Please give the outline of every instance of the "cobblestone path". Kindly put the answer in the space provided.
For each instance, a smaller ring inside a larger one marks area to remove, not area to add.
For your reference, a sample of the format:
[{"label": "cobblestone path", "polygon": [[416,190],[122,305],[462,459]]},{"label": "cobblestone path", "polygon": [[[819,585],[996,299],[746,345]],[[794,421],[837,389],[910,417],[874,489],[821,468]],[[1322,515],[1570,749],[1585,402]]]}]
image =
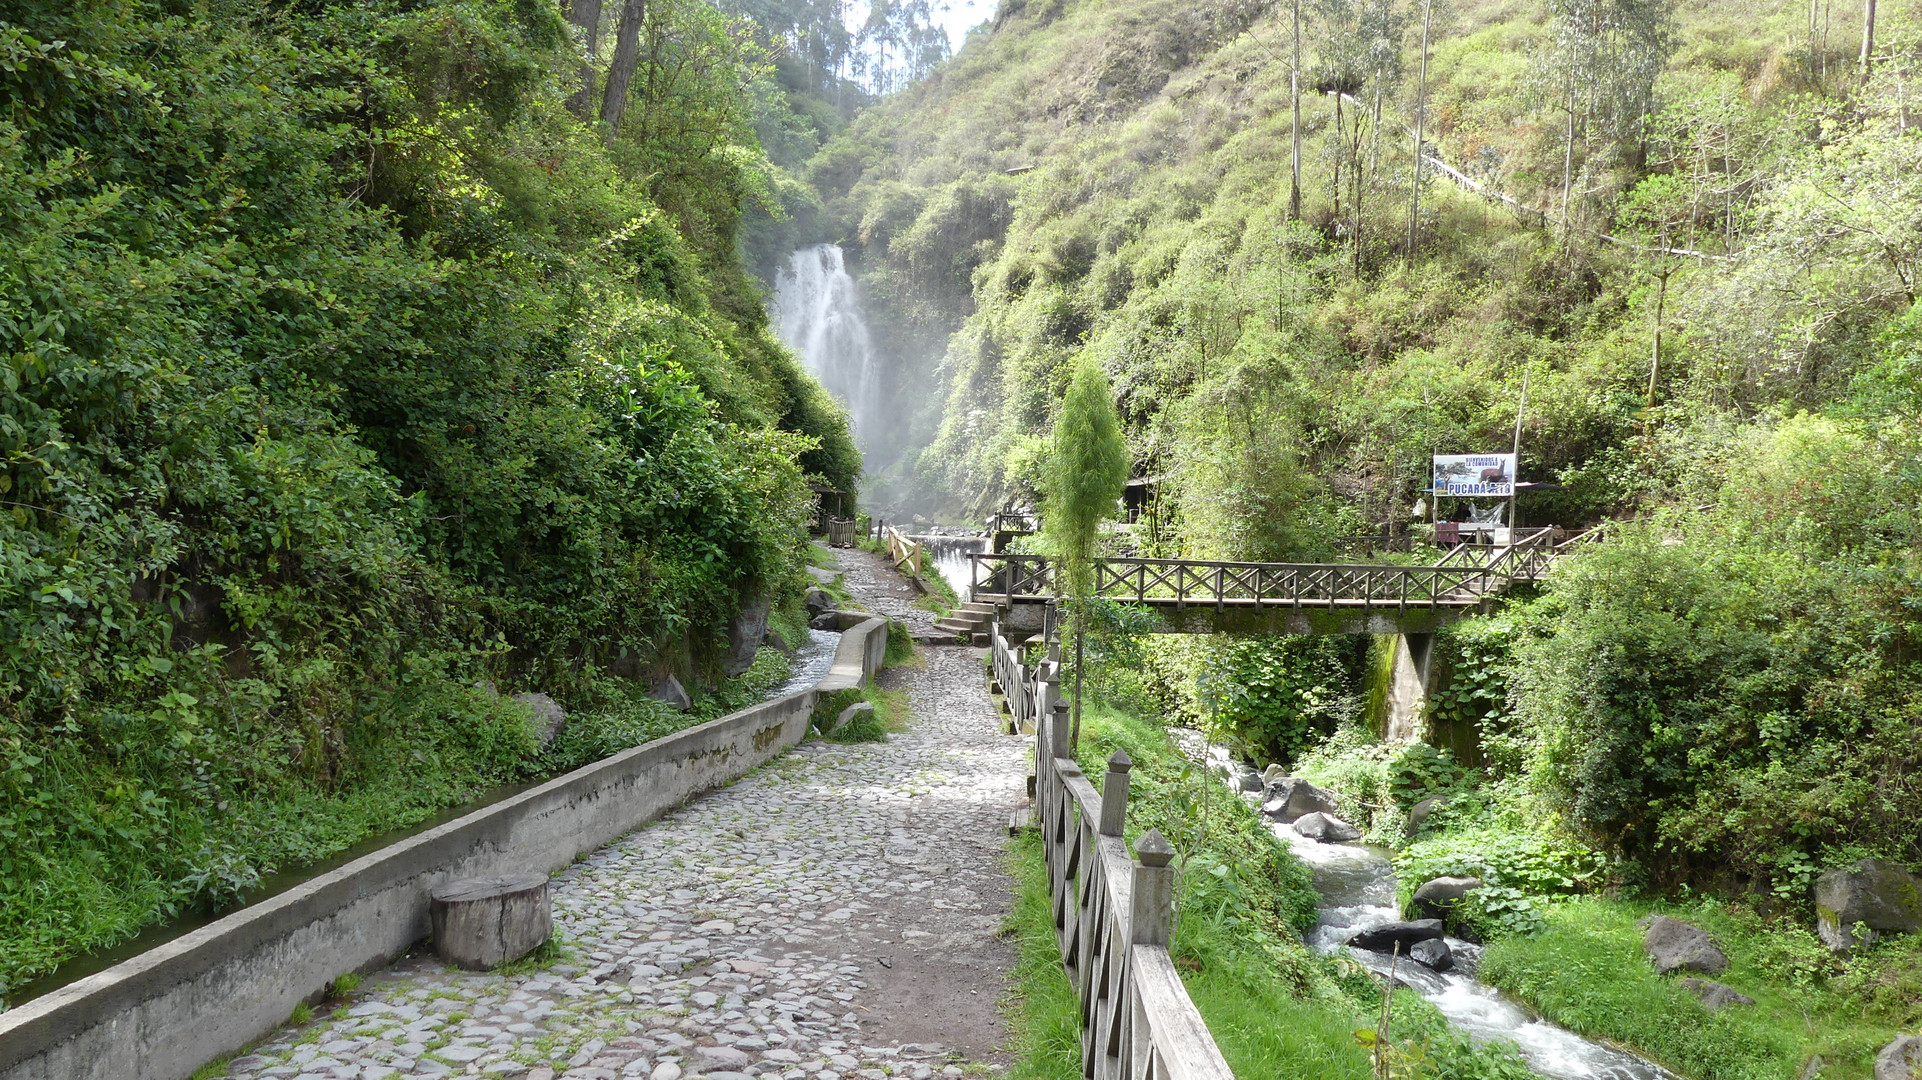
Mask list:
[{"label": "cobblestone path", "polygon": [[[835,550],[846,588],[871,611],[904,622],[914,634],[931,632],[938,617],[934,612],[911,606],[920,595],[885,557],[857,548]],[[931,566],[927,572],[935,573]]]},{"label": "cobblestone path", "polygon": [[[912,728],[882,744],[840,746],[812,740],[731,786],[704,797],[576,863],[555,879],[555,921],[567,955],[523,974],[465,974],[422,954],[371,977],[344,1002],[308,1024],[286,1029],[227,1066],[230,1077],[359,1078],[424,1075],[738,1080],[932,1080],[1005,1065],[997,1006],[1015,955],[997,936],[1012,888],[1001,866],[1006,818],[1025,776],[1022,743],[998,734],[978,648],[925,648],[926,667],[884,671],[881,685],[909,692]],[[864,565],[855,589],[870,606],[892,571]]]}]

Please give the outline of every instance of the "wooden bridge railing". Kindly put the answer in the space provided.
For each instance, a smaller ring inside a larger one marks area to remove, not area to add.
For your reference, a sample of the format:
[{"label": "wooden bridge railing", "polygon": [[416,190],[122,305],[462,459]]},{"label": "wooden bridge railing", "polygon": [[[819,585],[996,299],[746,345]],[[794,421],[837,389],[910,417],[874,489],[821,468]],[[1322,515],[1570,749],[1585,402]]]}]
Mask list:
[{"label": "wooden bridge railing", "polygon": [[886,527],[885,534],[890,558],[897,569],[904,570],[919,577],[923,569],[924,553],[922,545],[899,531],[893,524]]},{"label": "wooden bridge railing", "polygon": [[[1559,552],[1554,545],[1556,530],[1542,528],[1503,547],[1458,546],[1433,565],[1301,564],[1111,557],[1095,562],[1094,595],[1126,603],[1183,606],[1189,605],[1327,607],[1470,607],[1515,581],[1539,579]],[[1055,596],[1053,568],[1047,556],[973,553],[971,590],[975,597],[990,596],[1032,602]]]},{"label": "wooden bridge railing", "polygon": [[1123,836],[1131,763],[1124,752],[1111,757],[1099,794],[1070,756],[1068,707],[1055,690],[1058,665],[1048,660],[1030,668],[1008,642],[997,622],[991,631],[995,676],[1008,693],[1016,718],[1036,721],[1035,803],[1051,885],[1053,921],[1064,966],[1080,1001],[1082,1073],[1086,1080],[1233,1080],[1233,1074],[1183,985],[1169,953],[1176,879],[1172,848],[1156,830],[1141,836],[1131,858]]}]

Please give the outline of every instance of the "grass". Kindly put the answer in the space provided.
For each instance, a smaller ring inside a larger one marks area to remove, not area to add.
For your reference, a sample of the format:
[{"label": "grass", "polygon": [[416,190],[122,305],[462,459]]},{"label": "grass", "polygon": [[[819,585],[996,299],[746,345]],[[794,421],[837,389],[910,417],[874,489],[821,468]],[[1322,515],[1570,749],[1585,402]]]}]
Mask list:
[{"label": "grass", "polygon": [[1730,970],[1716,978],[1757,1000],[1755,1006],[1734,1006],[1712,1014],[1674,980],[1657,976],[1643,954],[1637,919],[1656,908],[1649,904],[1590,897],[1563,902],[1546,912],[1547,929],[1537,936],[1505,938],[1489,946],[1481,977],[1524,1000],[1564,1027],[1624,1045],[1691,1080],[1793,1080],[1814,1054],[1822,1057],[1824,1080],[1851,1080],[1872,1076],[1874,1054],[1897,1034],[1922,1020],[1922,943],[1903,942],[1870,951],[1839,972],[1829,972],[1819,943],[1798,925],[1771,923],[1746,910],[1711,902],[1669,912],[1706,928],[1730,958]]},{"label": "grass", "polygon": [[1014,991],[1004,1004],[1015,1060],[1009,1080],[1080,1080],[1079,1005],[1063,968],[1052,922],[1050,888],[1039,835],[1030,830],[1011,842],[1008,867],[1016,882],[1015,903],[1001,931],[1017,945]]},{"label": "grass", "polygon": [[[874,706],[874,711],[857,717],[824,735],[827,741],[842,744],[885,741],[888,734],[906,731],[911,716],[908,695],[905,690],[886,690],[871,685],[863,691],[845,691],[832,697],[838,705],[833,712],[835,716],[850,705],[864,700]],[[824,715],[818,706],[815,718],[818,726]]]}]

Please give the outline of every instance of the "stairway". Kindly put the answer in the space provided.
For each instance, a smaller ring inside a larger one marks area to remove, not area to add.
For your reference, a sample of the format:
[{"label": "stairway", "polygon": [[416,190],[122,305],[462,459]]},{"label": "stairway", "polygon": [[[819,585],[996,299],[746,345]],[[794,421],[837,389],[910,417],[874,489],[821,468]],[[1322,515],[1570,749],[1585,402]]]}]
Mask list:
[{"label": "stairway", "polygon": [[950,634],[969,634],[971,640],[978,641],[984,637],[996,612],[995,605],[988,603],[968,602],[955,609],[951,614],[935,623],[935,628]]}]

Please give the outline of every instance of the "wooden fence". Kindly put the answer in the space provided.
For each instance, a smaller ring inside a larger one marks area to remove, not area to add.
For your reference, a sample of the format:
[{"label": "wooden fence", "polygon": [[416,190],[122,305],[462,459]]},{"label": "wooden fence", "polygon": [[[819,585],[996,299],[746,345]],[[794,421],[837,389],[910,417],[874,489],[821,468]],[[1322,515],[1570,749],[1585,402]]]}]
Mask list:
[{"label": "wooden fence", "polygon": [[[1542,528],[1501,547],[1457,546],[1432,565],[1298,564],[1143,558],[1106,558],[1094,563],[1094,595],[1125,603],[1182,607],[1189,605],[1347,608],[1470,607],[1518,580],[1538,580],[1561,551],[1554,545],[1559,531]],[[994,596],[1013,602],[1042,602],[1054,597],[1053,565],[1046,556],[972,553],[972,596]]]},{"label": "wooden fence", "polygon": [[1070,756],[1067,703],[1057,694],[1058,663],[1047,659],[1030,670],[996,624],[990,630],[995,675],[1009,699],[1016,718],[1037,723],[1034,799],[1051,883],[1053,921],[1063,963],[1080,1001],[1082,1072],[1086,1080],[1233,1080],[1233,1074],[1188,995],[1169,953],[1177,872],[1172,848],[1156,830],[1141,836],[1131,858],[1123,836],[1131,763],[1123,752],[1111,757],[1099,794]]},{"label": "wooden fence", "polygon": [[890,558],[896,568],[918,576],[922,573],[924,557],[924,549],[918,541],[912,540],[891,524],[885,530]]}]

